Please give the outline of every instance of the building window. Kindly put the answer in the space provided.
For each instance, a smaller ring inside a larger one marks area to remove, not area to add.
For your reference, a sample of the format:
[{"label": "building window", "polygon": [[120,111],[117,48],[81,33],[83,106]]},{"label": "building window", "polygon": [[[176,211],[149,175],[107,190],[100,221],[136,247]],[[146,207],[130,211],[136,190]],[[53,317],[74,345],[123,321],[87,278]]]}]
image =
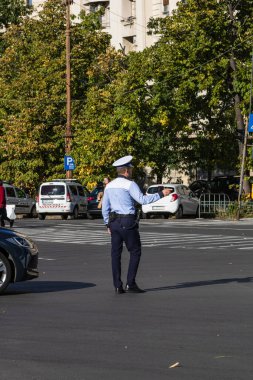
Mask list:
[{"label": "building window", "polygon": [[91,3],[88,8],[88,12],[91,13],[95,13],[97,12],[102,8],[100,7],[104,8],[105,12],[104,14],[99,17],[99,18],[102,28],[108,28],[110,25],[110,14],[109,1],[100,1],[96,3],[90,2]]},{"label": "building window", "polygon": [[91,6],[90,4],[90,13],[94,13],[98,11],[100,7],[101,6],[97,5],[92,4]]},{"label": "building window", "polygon": [[26,5],[28,6],[32,6],[33,4],[32,5],[32,0],[26,0]]},{"label": "building window", "polygon": [[169,12],[169,0],[163,0],[163,13],[168,14]]}]

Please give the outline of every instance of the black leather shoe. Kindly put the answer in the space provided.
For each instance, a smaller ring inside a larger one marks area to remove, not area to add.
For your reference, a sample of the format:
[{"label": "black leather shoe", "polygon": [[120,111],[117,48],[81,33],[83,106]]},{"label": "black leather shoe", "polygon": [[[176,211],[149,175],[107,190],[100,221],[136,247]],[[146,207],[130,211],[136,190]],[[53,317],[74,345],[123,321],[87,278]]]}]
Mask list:
[{"label": "black leather shoe", "polygon": [[115,289],[116,294],[121,294],[125,293],[125,289],[124,291],[123,287],[120,287]]},{"label": "black leather shoe", "polygon": [[140,289],[137,285],[135,285],[130,287],[129,285],[126,285],[126,287],[125,291],[128,293],[145,293],[145,290]]}]

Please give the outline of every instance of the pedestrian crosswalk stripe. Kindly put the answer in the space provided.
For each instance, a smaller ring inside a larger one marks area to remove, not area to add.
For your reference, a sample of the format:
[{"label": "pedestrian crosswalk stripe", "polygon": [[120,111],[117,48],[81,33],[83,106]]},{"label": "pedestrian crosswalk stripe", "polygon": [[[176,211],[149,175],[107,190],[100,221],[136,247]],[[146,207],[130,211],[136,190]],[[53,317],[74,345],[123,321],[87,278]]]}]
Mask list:
[{"label": "pedestrian crosswalk stripe", "polygon": [[150,225],[155,226],[153,225],[162,226],[174,226],[179,225],[177,226],[190,225],[206,226],[215,225],[234,225],[232,226],[239,225],[252,225],[253,221],[252,218],[247,218],[239,220],[214,219],[196,218],[197,219],[192,218],[184,219],[168,219],[164,220],[157,218],[159,219],[142,220],[141,218],[140,223],[144,225]]},{"label": "pedestrian crosswalk stripe", "polygon": [[[253,243],[253,238],[249,237],[213,235],[202,234],[176,233],[144,232],[140,231],[142,247],[168,246],[171,249],[176,249],[180,248],[185,249],[203,249],[218,248],[222,249],[230,247],[236,249],[252,249]],[[26,234],[36,241],[41,242],[64,243],[72,244],[95,245],[99,246],[111,244],[111,238],[106,229],[90,229],[83,225],[76,225],[73,229],[61,224],[53,227],[31,228],[19,227],[18,230]]]}]

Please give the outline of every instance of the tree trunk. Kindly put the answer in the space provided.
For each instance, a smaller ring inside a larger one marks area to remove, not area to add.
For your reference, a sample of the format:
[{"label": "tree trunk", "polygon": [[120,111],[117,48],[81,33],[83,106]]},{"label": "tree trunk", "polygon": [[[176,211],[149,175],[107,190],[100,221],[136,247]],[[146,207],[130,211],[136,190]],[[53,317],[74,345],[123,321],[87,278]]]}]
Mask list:
[{"label": "tree trunk", "polygon": [[[243,135],[245,131],[244,121],[241,109],[241,99],[240,94],[236,92],[235,84],[236,78],[236,71],[237,71],[235,58],[232,50],[232,54],[230,60],[230,66],[234,73],[234,77],[232,79],[232,85],[235,93],[234,96],[235,117],[236,121],[237,129]],[[237,31],[235,26],[234,23],[235,22],[234,13],[236,11],[235,7],[234,10],[232,4],[228,4],[228,7],[229,15],[232,25],[232,33],[235,39],[237,35]],[[243,141],[239,141],[239,155],[242,161],[243,157],[243,151],[245,138]],[[249,190],[249,187],[247,183],[247,181],[243,180],[242,187],[246,194]],[[245,170],[244,169],[244,173],[240,173],[244,176]],[[244,162],[240,164],[244,166]]]},{"label": "tree trunk", "polygon": [[163,180],[163,176],[162,173],[157,173],[157,184],[162,184]]},{"label": "tree trunk", "polygon": [[[241,110],[241,101],[240,94],[238,94],[235,90],[234,100],[235,114],[237,129],[239,131],[245,132],[244,131],[244,125],[243,116]],[[231,29],[232,31],[233,39],[235,39],[237,34],[237,32],[236,28],[234,24],[235,20],[234,15],[235,8],[234,10],[232,4],[228,4],[229,17],[231,21],[232,25]],[[235,87],[234,83],[236,79],[236,71],[237,71],[235,58],[233,52],[232,53],[230,60],[230,66],[234,73],[234,78],[232,78],[232,84],[234,91]],[[243,151],[243,144],[240,140],[239,143],[239,152],[240,156],[242,155]]]}]

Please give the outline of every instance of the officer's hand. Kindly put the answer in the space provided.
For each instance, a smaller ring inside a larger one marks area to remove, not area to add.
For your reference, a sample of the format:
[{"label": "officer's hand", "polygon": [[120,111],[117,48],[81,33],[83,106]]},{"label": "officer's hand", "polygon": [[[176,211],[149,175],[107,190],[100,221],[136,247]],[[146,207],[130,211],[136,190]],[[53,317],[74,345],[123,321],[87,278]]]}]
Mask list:
[{"label": "officer's hand", "polygon": [[110,228],[107,228],[108,233],[111,234]]},{"label": "officer's hand", "polygon": [[167,188],[166,188],[162,190],[162,192],[164,196],[168,196],[172,191],[171,189]]}]

